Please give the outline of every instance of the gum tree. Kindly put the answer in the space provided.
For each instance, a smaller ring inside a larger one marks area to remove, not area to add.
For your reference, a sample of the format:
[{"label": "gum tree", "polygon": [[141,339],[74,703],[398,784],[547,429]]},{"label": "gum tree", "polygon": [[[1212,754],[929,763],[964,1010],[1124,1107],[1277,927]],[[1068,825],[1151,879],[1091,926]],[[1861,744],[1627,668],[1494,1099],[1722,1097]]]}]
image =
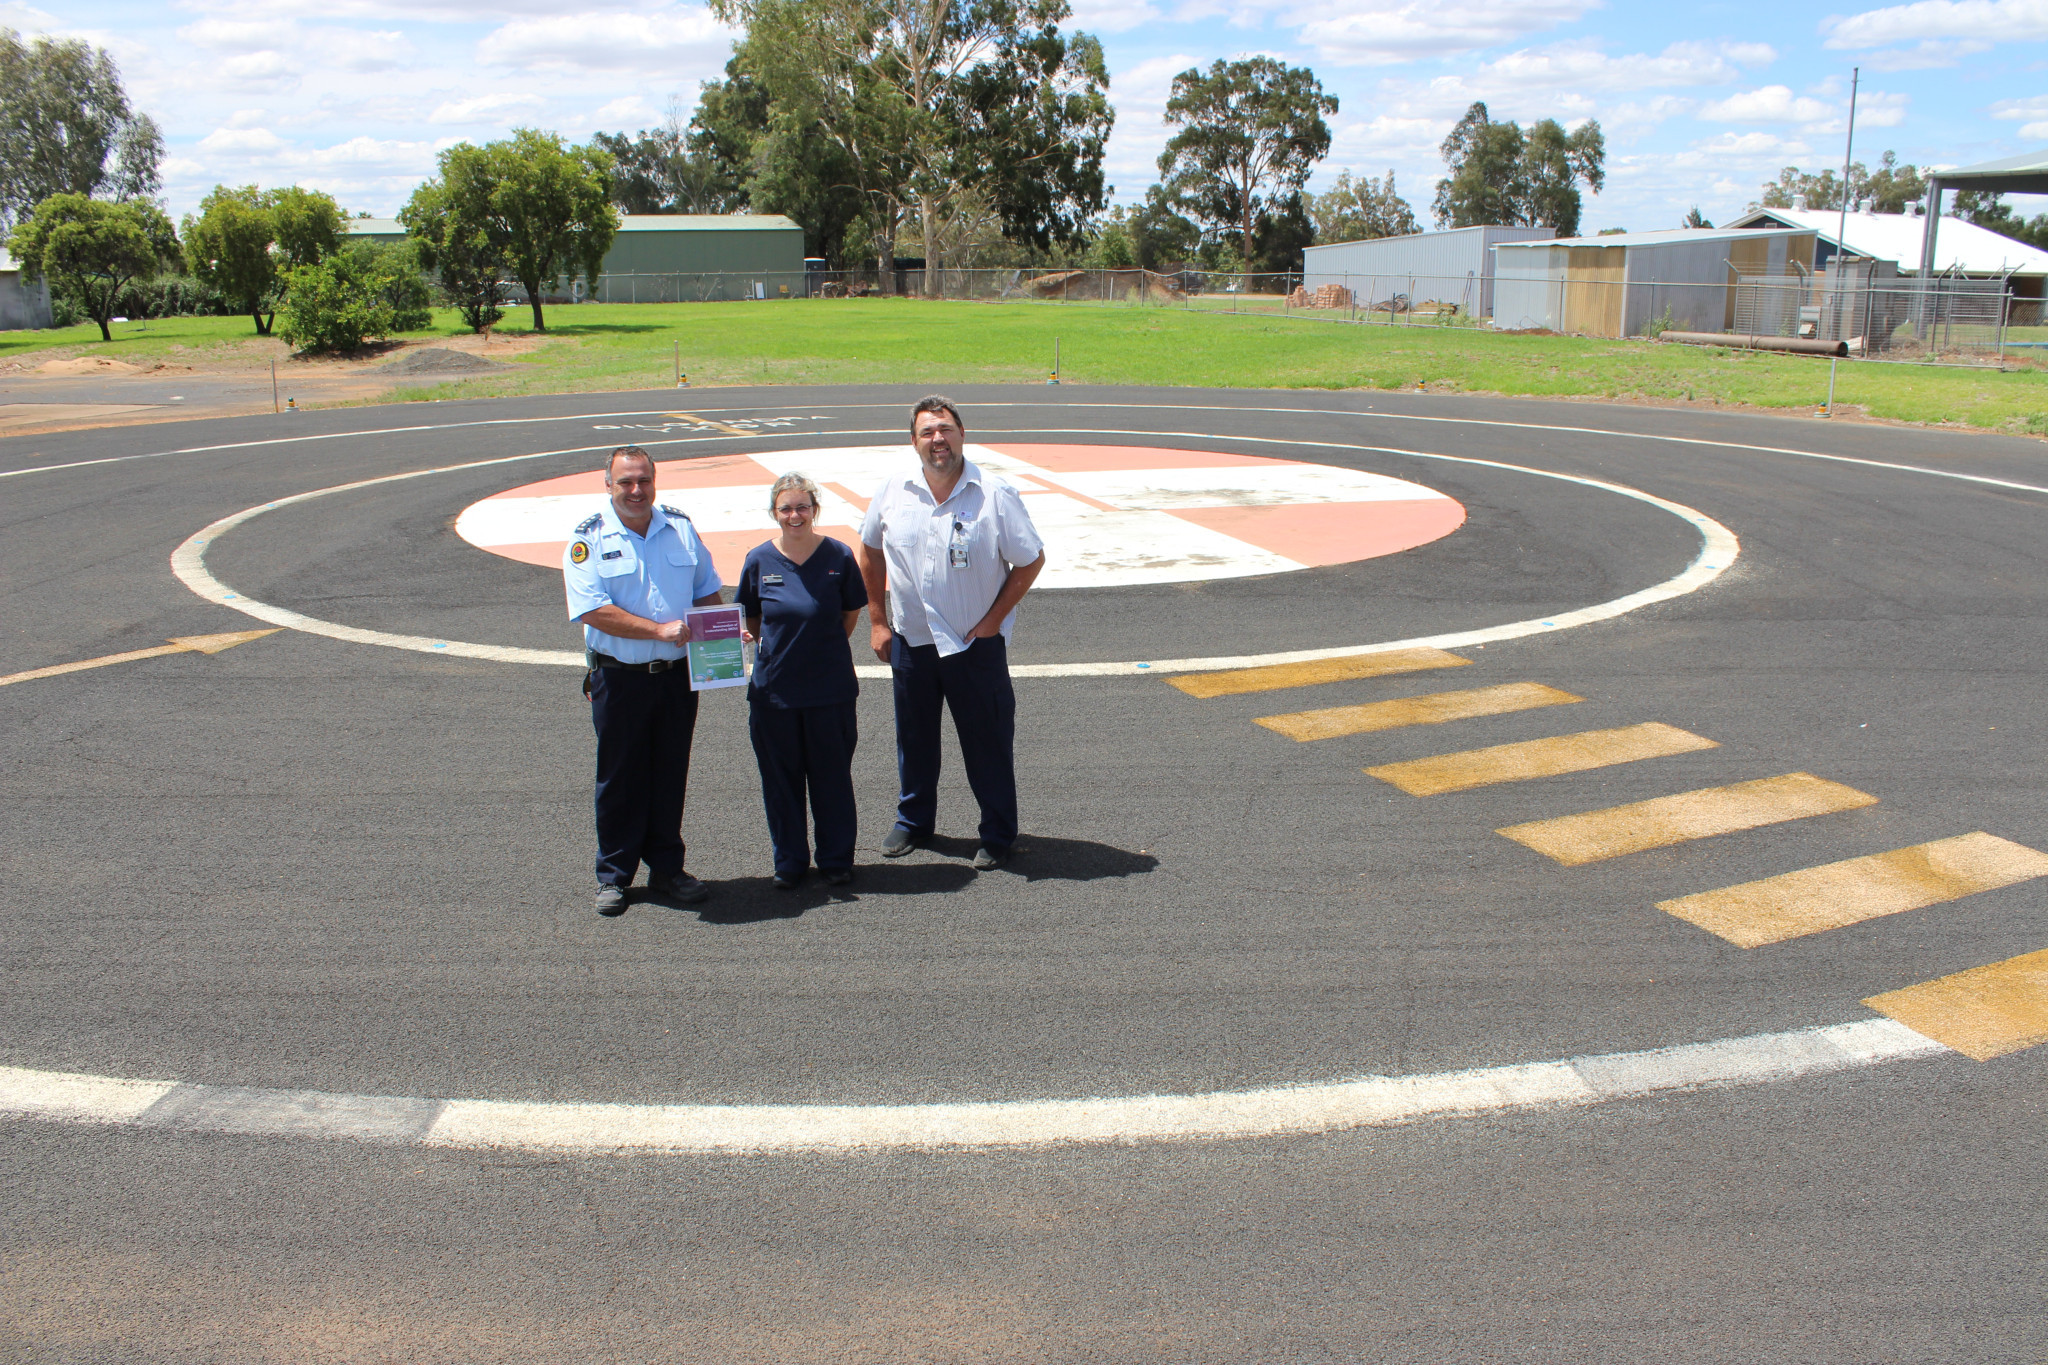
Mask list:
[{"label": "gum tree", "polygon": [[179,258],[179,246],[171,221],[153,205],[145,202],[107,203],[69,192],[48,197],[9,237],[8,248],[21,264],[25,278],[45,278],[57,291],[77,301],[101,329],[103,341],[112,341],[109,323],[123,288],[150,279]]}]

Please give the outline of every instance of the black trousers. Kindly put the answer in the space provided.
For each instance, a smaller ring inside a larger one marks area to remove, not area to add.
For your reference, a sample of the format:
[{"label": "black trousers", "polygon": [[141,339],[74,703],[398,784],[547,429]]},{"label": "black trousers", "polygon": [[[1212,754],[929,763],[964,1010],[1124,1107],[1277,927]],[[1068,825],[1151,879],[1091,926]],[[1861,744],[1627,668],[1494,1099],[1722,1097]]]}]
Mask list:
[{"label": "black trousers", "polygon": [[934,826],[941,763],[940,708],[951,711],[969,783],[980,808],[979,836],[983,845],[996,854],[1009,850],[1018,835],[1018,813],[1014,766],[1015,697],[1007,665],[1006,643],[1000,635],[974,641],[964,652],[941,658],[935,645],[912,647],[896,636],[891,652],[900,786],[898,825],[915,834],[929,834]]},{"label": "black trousers", "polygon": [[596,873],[599,883],[629,887],[643,861],[654,879],[671,877],[685,868],[685,846],[680,831],[698,703],[685,667],[654,674],[615,668],[597,668],[592,682],[592,715],[597,737],[595,817],[598,846]]},{"label": "black trousers", "polygon": [[851,764],[858,738],[856,703],[787,709],[757,699],[750,701],[749,729],[761,776],[764,805],[777,872],[790,877],[799,876],[811,866],[811,848],[806,836],[806,794],[816,837],[816,866],[825,871],[851,869],[857,833],[857,816]]}]

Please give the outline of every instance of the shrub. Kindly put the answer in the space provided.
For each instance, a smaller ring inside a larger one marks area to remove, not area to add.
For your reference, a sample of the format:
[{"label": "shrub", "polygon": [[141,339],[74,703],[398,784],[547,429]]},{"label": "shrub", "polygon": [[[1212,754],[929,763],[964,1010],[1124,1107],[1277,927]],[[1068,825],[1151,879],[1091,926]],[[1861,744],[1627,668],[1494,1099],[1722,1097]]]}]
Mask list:
[{"label": "shrub", "polygon": [[420,265],[417,244],[409,241],[388,243],[356,242],[348,248],[357,268],[368,278],[376,279],[381,300],[392,309],[391,331],[396,332],[418,331],[432,324],[432,293]]},{"label": "shrub", "polygon": [[285,297],[278,315],[277,334],[304,352],[354,351],[365,341],[389,335],[394,329],[394,309],[384,298],[382,277],[367,267],[355,252],[341,252],[315,264],[295,267],[285,275]]}]

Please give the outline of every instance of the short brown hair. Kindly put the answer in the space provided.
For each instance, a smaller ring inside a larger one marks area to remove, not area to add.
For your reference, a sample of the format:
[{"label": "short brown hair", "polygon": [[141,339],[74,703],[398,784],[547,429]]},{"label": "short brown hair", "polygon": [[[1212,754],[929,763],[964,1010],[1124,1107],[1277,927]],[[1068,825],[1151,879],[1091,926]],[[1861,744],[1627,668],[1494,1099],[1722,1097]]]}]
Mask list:
[{"label": "short brown hair", "polygon": [[951,400],[943,396],[931,395],[920,400],[913,409],[910,419],[911,433],[915,434],[917,419],[923,414],[933,412],[945,412],[964,433],[966,429],[964,422]]},{"label": "short brown hair", "polygon": [[638,445],[627,445],[613,449],[608,456],[604,468],[604,472],[608,482],[612,479],[615,461],[622,457],[646,460],[652,472],[656,464],[651,455]]}]

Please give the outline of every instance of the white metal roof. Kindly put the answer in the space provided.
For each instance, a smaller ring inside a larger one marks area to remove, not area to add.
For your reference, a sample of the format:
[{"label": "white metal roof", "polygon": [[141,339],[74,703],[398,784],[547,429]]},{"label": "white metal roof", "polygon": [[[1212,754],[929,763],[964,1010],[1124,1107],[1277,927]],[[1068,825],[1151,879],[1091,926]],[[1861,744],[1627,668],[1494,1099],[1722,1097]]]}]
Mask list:
[{"label": "white metal roof", "polygon": [[1664,245],[1676,242],[1694,242],[1783,236],[1811,229],[1792,227],[1755,230],[1721,229],[1676,229],[1497,244],[1495,250],[1519,250],[1556,247],[1617,247]]},{"label": "white metal roof", "polygon": [[11,272],[19,269],[19,265],[4,247],[0,247],[0,272]]},{"label": "white metal roof", "polygon": [[[1774,220],[1812,230],[1825,241],[1854,254],[1895,261],[1901,270],[1918,273],[1926,220],[1919,216],[1851,212],[1840,232],[1845,241],[1836,240],[1840,211],[1768,208],[1755,210],[1737,221]],[[1936,252],[1940,271],[1959,269],[1969,274],[1994,274],[2009,271],[2027,275],[2048,275],[2048,253],[1961,219],[1944,215],[1939,229]]]}]

